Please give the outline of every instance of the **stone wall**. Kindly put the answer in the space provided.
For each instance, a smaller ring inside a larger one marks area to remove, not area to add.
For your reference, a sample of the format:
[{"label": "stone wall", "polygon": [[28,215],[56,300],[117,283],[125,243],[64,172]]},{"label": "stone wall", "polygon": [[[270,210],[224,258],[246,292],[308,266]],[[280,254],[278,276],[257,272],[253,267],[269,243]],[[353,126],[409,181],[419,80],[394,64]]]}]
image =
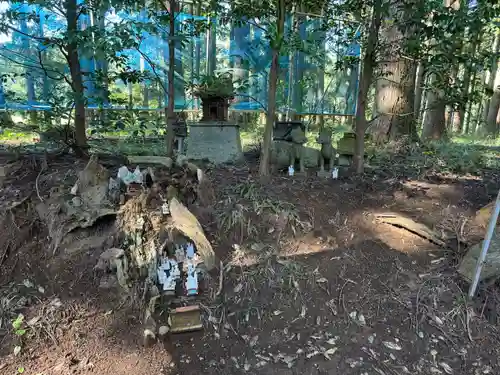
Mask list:
[{"label": "stone wall", "polygon": [[188,135],[186,156],[190,159],[198,160],[205,159],[217,164],[236,161],[242,159],[243,157],[240,135],[239,126],[231,123],[219,122],[200,122],[190,126]]}]

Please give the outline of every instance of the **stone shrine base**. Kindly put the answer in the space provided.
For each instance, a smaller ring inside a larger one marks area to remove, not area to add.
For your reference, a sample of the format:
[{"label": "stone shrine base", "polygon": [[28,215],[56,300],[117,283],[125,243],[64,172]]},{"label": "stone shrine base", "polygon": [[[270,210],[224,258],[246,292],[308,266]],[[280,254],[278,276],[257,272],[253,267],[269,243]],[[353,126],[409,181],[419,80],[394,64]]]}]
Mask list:
[{"label": "stone shrine base", "polygon": [[327,178],[332,178],[332,172],[327,170],[323,170],[325,171],[317,171],[317,175],[318,177]]},{"label": "stone shrine base", "polygon": [[189,126],[188,142],[186,156],[190,159],[198,160],[207,159],[213,163],[218,164],[237,161],[243,158],[239,126],[233,123],[213,121],[203,121]]}]

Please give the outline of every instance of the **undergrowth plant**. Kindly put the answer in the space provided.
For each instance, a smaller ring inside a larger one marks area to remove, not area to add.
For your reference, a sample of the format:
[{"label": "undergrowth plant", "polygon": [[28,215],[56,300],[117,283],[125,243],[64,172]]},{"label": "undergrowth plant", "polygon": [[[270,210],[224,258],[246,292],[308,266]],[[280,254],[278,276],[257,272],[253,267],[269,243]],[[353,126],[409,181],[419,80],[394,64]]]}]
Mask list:
[{"label": "undergrowth plant", "polygon": [[492,147],[475,144],[468,144],[449,142],[431,142],[424,144],[420,144],[416,143],[410,144],[402,142],[396,142],[381,146],[368,145],[367,152],[370,165],[377,167],[386,167],[393,170],[404,170],[408,172],[415,171],[420,175],[431,173],[474,174],[479,174],[483,169],[500,168],[500,154],[499,150]]}]

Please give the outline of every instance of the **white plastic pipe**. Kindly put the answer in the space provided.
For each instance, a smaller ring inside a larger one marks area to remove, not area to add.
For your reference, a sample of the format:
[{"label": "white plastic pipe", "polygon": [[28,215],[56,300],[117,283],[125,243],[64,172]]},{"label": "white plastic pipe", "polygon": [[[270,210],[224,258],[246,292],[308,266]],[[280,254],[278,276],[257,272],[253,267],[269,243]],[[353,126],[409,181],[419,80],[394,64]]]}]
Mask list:
[{"label": "white plastic pipe", "polygon": [[493,236],[500,211],[500,192],[499,190],[497,197],[493,210],[482,246],[481,252],[477,263],[475,272],[473,282],[470,287],[469,292],[469,298],[471,299],[475,294],[484,262]]}]

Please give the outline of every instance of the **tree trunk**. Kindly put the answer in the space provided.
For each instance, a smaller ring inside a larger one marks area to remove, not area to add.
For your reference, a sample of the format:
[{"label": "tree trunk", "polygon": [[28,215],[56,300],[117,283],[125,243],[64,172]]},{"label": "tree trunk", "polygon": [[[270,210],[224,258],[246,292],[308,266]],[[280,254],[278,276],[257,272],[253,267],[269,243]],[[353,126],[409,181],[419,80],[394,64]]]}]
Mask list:
[{"label": "tree trunk", "polygon": [[431,139],[436,140],[443,139],[446,135],[446,126],[445,111],[446,107],[442,92],[434,87],[437,81],[437,77],[433,74],[430,78],[430,88],[427,92],[427,103],[422,133],[422,139],[427,140]]},{"label": "tree trunk", "polygon": [[416,68],[415,62],[405,57],[397,46],[404,42],[405,34],[412,31],[406,30],[404,34],[399,28],[399,24],[406,20],[407,16],[403,11],[393,11],[392,18],[395,22],[381,29],[381,40],[386,44],[380,53],[380,68],[382,77],[377,80],[376,95],[378,117],[373,126],[375,140],[379,142],[386,139],[396,140],[403,136],[412,136],[414,117],[414,104]]},{"label": "tree trunk", "polygon": [[68,37],[70,41],[66,47],[66,57],[70,70],[72,89],[74,97],[75,119],[74,123],[75,131],[75,146],[74,151],[79,156],[83,156],[87,147],[86,127],[85,108],[84,87],[78,52],[78,47],[75,41],[78,32],[77,27],[78,20],[77,7],[77,0],[65,0],[65,4],[67,24]]},{"label": "tree trunk", "polygon": [[262,148],[259,169],[259,175],[263,177],[269,175],[270,169],[270,162],[273,125],[275,121],[276,98],[279,64],[279,56],[283,42],[284,34],[285,12],[285,0],[277,0],[277,35],[275,40],[271,40],[272,54],[272,60],[269,74],[268,95],[266,121],[264,132],[263,146]]},{"label": "tree trunk", "polygon": [[216,24],[214,18],[209,18],[210,25],[209,29],[207,33],[207,54],[206,59],[207,63],[206,74],[209,75],[213,75],[216,69]]},{"label": "tree trunk", "polygon": [[[291,50],[289,54],[288,74],[287,81],[288,90],[287,105],[287,110],[286,117],[288,121],[292,121],[293,117],[293,113],[297,112],[294,106],[295,102],[295,92],[296,88],[294,84],[295,71],[296,59],[296,51]],[[294,4],[292,5],[291,20],[291,25],[292,29],[291,31],[292,35],[297,32],[298,26],[298,18],[296,14],[296,5]]]},{"label": "tree trunk", "polygon": [[[473,63],[476,53],[478,42],[481,38],[480,37],[481,32],[477,32],[479,33],[474,34],[471,41],[469,49],[470,53],[470,57],[465,64],[463,83],[462,99],[459,104],[458,109],[459,120],[455,129],[456,132],[460,134],[464,132],[464,128],[466,113],[467,106],[469,102],[469,87],[470,89],[473,73]],[[474,72],[475,75],[475,69]]]},{"label": "tree trunk", "polygon": [[175,111],[175,89],[174,85],[175,71],[175,42],[174,38],[175,34],[175,18],[176,0],[169,0],[169,19],[170,23],[169,28],[169,38],[168,42],[169,58],[168,83],[168,103],[166,120],[167,124],[166,145],[166,152],[167,156],[173,156],[174,150],[174,133]]},{"label": "tree trunk", "polygon": [[[472,120],[473,101],[470,100],[466,103],[468,108],[467,109],[464,114],[464,120],[463,133],[465,134],[469,134],[471,129],[470,128],[470,127]],[[476,76],[477,72],[475,68],[473,72],[472,71],[472,76],[469,82],[467,94],[468,94],[472,93],[475,89],[476,81]]]},{"label": "tree trunk", "polygon": [[425,72],[425,65],[423,61],[420,61],[418,65],[415,83],[415,92],[414,103],[415,119],[415,123],[418,123],[420,116],[421,107],[422,101]]},{"label": "tree trunk", "polygon": [[489,104],[488,115],[486,121],[485,131],[486,135],[489,135],[495,137],[498,135],[498,131],[497,116],[500,106],[500,64],[499,62],[494,85],[494,91],[493,95],[490,100]]},{"label": "tree trunk", "polygon": [[[500,51],[500,31],[497,31],[494,40],[492,47],[492,54],[490,62],[489,73],[485,79],[485,90],[493,93],[493,85],[494,85],[498,62],[498,54]],[[482,105],[483,109],[483,114],[482,119],[484,123],[487,123],[489,112],[490,98],[485,98]]]},{"label": "tree trunk", "polygon": [[357,100],[357,106],[355,121],[356,140],[354,158],[354,163],[357,173],[363,173],[364,169],[364,143],[366,128],[366,106],[369,89],[372,82],[375,62],[375,53],[379,29],[381,22],[381,15],[382,5],[381,0],[374,0],[373,12],[371,21],[361,68],[361,73],[359,89]]}]

